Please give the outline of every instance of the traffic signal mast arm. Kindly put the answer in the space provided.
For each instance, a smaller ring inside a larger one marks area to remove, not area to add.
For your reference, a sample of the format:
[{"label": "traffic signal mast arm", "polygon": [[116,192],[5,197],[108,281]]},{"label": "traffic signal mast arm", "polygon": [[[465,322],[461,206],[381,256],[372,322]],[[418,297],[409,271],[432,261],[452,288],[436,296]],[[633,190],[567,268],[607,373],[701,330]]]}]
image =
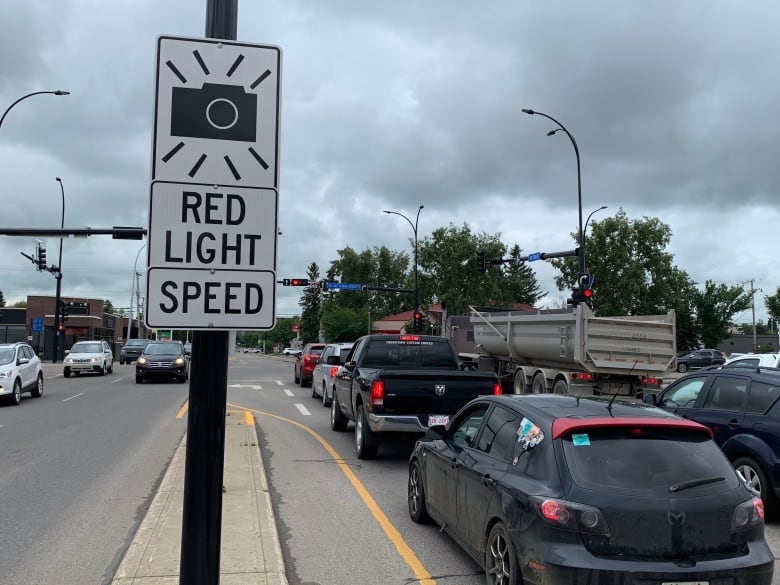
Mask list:
[{"label": "traffic signal mast arm", "polygon": [[495,258],[490,260],[490,265],[500,265],[506,263],[522,261],[549,260],[548,259],[567,257],[577,257],[579,253],[578,248],[573,250],[554,252],[539,252],[523,256],[519,256],[515,258]]}]

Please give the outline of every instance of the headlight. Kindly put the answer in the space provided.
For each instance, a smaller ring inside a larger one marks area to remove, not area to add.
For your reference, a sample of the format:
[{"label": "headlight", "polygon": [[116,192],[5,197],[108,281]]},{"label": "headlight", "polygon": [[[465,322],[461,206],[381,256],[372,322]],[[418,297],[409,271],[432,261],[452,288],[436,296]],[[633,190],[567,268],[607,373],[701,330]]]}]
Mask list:
[{"label": "headlight", "polygon": [[64,363],[67,364],[71,364],[73,360],[72,359],[71,357],[67,357],[64,359]]},{"label": "headlight", "polygon": [[142,365],[146,364],[147,359],[143,357],[139,357],[136,361],[137,366],[138,365]]},{"label": "headlight", "polygon": [[91,362],[94,363],[98,362],[99,360],[98,358],[94,357],[92,359],[91,357]]},{"label": "headlight", "polygon": [[175,359],[174,364],[179,366],[184,365],[185,361],[183,358],[180,357]]}]

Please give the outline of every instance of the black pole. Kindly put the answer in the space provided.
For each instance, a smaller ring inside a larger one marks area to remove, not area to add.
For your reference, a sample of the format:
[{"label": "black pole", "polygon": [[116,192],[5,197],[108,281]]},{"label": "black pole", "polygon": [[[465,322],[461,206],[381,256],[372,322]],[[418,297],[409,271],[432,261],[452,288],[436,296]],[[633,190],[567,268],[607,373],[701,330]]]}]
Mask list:
[{"label": "black pole", "polygon": [[14,101],[11,105],[7,107],[3,114],[0,118],[0,127],[2,127],[2,124],[5,119],[7,115],[14,106],[20,102],[30,97],[37,95],[45,94],[60,95],[69,95],[69,91],[58,90],[54,91],[39,91],[30,93],[23,96]]},{"label": "black pole", "polygon": [[405,219],[409,223],[413,230],[414,240],[414,266],[413,270],[414,276],[414,311],[419,310],[418,267],[418,225],[420,213],[424,206],[420,205],[417,213],[415,222],[412,223],[411,219],[402,213],[388,210],[383,210],[384,213],[397,215]]},{"label": "black pole", "polygon": [[532,115],[540,115],[554,122],[559,128],[548,133],[548,135],[555,134],[558,130],[562,130],[569,138],[573,146],[575,152],[577,168],[578,207],[579,227],[579,235],[578,272],[581,274],[585,272],[585,245],[583,229],[582,207],[581,172],[580,157],[579,150],[576,141],[570,132],[557,120],[551,116],[540,112],[529,109],[523,109],[522,112]]},{"label": "black pole", "polygon": [[[54,331],[53,352],[52,363],[56,363],[59,355],[60,342],[60,333],[59,329],[61,310],[61,291],[62,269],[61,265],[62,257],[62,237],[60,237],[59,246],[59,253],[57,269],[54,273],[56,281],[55,306],[54,323]],[[64,229],[65,199],[63,182],[60,177],[56,177],[56,181],[60,184],[62,200],[61,223],[61,229]]]},{"label": "black pole", "polygon": [[[197,331],[193,333],[192,364],[190,379],[182,527],[182,542],[180,562],[180,585],[219,585],[221,528],[228,365],[229,332],[225,331]],[[235,40],[237,32],[237,0],[207,0],[205,37]]]}]

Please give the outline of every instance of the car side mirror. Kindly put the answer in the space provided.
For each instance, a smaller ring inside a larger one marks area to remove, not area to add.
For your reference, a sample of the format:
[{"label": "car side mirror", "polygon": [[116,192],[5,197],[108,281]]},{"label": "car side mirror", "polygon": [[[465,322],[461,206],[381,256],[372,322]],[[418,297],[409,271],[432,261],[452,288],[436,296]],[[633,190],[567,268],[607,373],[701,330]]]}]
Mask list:
[{"label": "car side mirror", "polygon": [[654,393],[648,393],[643,396],[643,402],[650,405],[655,406],[657,405],[657,395]]},{"label": "car side mirror", "polygon": [[429,427],[426,431],[426,439],[435,440],[443,440],[446,430],[445,425],[434,425]]}]

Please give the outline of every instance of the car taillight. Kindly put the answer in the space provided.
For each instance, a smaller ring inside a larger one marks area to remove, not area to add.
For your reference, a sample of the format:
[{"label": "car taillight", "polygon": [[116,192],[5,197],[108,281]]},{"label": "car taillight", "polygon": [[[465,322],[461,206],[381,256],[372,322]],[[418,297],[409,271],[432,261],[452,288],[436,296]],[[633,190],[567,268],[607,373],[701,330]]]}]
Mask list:
[{"label": "car taillight", "polygon": [[572,381],[576,382],[579,381],[592,381],[593,377],[592,373],[588,372],[572,372],[570,375]]},{"label": "car taillight", "polygon": [[494,382],[493,389],[493,395],[501,395],[503,394],[502,389],[500,382]]},{"label": "car taillight", "polygon": [[540,515],[547,523],[561,528],[591,533],[609,535],[609,529],[605,519],[598,508],[565,500],[551,498],[533,497],[531,499],[536,509]]},{"label": "car taillight", "polygon": [[385,389],[383,380],[377,380],[372,383],[371,388],[370,401],[373,406],[383,406]]},{"label": "car taillight", "polygon": [[337,373],[339,368],[335,366],[330,368],[330,378],[334,378],[335,377]]},{"label": "car taillight", "polygon": [[756,525],[763,523],[765,515],[764,504],[760,497],[755,497],[750,500],[744,502],[736,507],[732,517],[731,527],[732,531],[739,531],[746,530]]},{"label": "car taillight", "polygon": [[312,360],[312,359],[311,355],[308,354],[304,356],[303,360],[306,364],[310,364]]}]

